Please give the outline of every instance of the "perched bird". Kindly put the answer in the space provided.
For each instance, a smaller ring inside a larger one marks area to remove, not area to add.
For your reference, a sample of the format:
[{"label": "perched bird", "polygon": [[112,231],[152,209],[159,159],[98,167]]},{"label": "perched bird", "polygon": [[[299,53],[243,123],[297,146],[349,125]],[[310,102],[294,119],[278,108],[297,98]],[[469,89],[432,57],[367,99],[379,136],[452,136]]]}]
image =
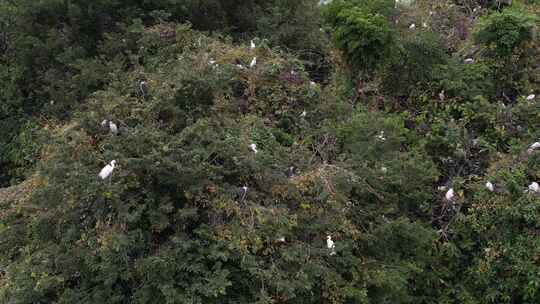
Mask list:
[{"label": "perched bird", "polygon": [[384,166],[382,167],[381,168],[382,173],[387,173],[388,170],[387,167]]},{"label": "perched bird", "polygon": [[328,235],[327,238],[327,247],[330,251],[330,255],[334,255],[336,254],[335,250],[335,246],[334,242],[331,237],[331,235]]},{"label": "perched bird", "polygon": [[240,64],[236,64],[236,67],[242,70],[246,68],[244,66]]},{"label": "perched bird", "polygon": [[491,192],[495,191],[494,190],[494,186],[489,180],[487,183],[486,181],[485,187]]},{"label": "perched bird", "polygon": [[454,197],[454,192],[453,188],[451,188],[446,192],[445,196],[446,200],[451,201],[453,201]]},{"label": "perched bird", "polygon": [[240,200],[242,203],[245,199],[248,191],[248,187],[247,186],[243,186],[242,188],[241,186],[241,193],[242,191]]},{"label": "perched bird", "polygon": [[217,62],[213,59],[210,59],[209,62],[210,65],[213,65]]},{"label": "perched bird", "polygon": [[409,27],[409,29],[415,29],[416,27],[415,23],[412,23]]},{"label": "perched bird", "polygon": [[531,94],[527,96],[526,99],[527,101],[531,101],[535,99],[535,94]]},{"label": "perched bird", "polygon": [[474,59],[470,58],[468,58],[463,61],[467,64],[469,64],[474,63]]},{"label": "perched bird", "polygon": [[439,94],[439,99],[442,103],[445,99],[445,92],[443,89]]},{"label": "perched bird", "polygon": [[109,122],[109,128],[111,133],[115,135],[119,134],[118,133],[118,128],[116,124],[114,122],[110,121]]},{"label": "perched bird", "polygon": [[148,91],[147,82],[143,80],[139,82],[139,89],[141,96],[145,97],[148,93]]},{"label": "perched bird", "polygon": [[251,40],[250,43],[250,47],[251,49],[255,49],[256,47],[256,46],[253,40]]},{"label": "perched bird", "polygon": [[423,28],[427,28],[428,26],[426,22],[423,22],[422,25]]},{"label": "perched bird", "polygon": [[258,153],[257,147],[255,143],[253,143],[249,145],[249,147],[251,150],[252,151],[255,153]]},{"label": "perched bird", "polygon": [[104,119],[106,120],[104,120],[101,122],[101,126],[105,128],[107,126],[108,120]]},{"label": "perched bird", "polygon": [[385,131],[380,131],[378,135],[375,137],[379,140],[384,142],[386,139],[384,132]]},{"label": "perched bird", "polygon": [[103,168],[102,169],[98,175],[103,181],[111,176],[115,167],[116,162],[117,161],[113,160]]},{"label": "perched bird", "polygon": [[315,87],[317,85],[314,81],[310,81],[310,86]]},{"label": "perched bird", "polygon": [[307,116],[307,112],[304,110],[300,115],[300,117],[306,117]]},{"label": "perched bird", "polygon": [[538,193],[540,192],[540,185],[536,182],[532,182],[534,183],[531,183],[528,187],[529,190],[533,192]]},{"label": "perched bird", "polygon": [[535,142],[528,148],[527,153],[530,154],[531,154],[536,150],[540,148],[540,142]]},{"label": "perched bird", "polygon": [[281,236],[282,237],[277,238],[277,241],[283,243],[285,243],[286,242],[285,237]]},{"label": "perched bird", "polygon": [[257,57],[254,57],[251,62],[250,65],[251,68],[255,67],[257,63]]},{"label": "perched bird", "polygon": [[447,189],[447,187],[445,186],[438,186],[437,189],[439,191],[446,191]]}]

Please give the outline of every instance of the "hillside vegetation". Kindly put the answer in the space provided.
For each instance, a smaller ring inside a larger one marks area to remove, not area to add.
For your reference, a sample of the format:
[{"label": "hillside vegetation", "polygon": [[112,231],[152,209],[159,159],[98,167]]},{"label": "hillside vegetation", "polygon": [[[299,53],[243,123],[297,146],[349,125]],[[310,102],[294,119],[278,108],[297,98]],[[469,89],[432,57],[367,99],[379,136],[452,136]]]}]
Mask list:
[{"label": "hillside vegetation", "polygon": [[[540,303],[540,140],[540,2],[536,0],[444,0],[440,1],[344,0],[263,0],[46,1],[16,0],[0,2],[0,261],[0,303],[176,303],[189,304],[288,303],[292,304],[329,303]],[[110,176],[100,171],[114,160]]]}]

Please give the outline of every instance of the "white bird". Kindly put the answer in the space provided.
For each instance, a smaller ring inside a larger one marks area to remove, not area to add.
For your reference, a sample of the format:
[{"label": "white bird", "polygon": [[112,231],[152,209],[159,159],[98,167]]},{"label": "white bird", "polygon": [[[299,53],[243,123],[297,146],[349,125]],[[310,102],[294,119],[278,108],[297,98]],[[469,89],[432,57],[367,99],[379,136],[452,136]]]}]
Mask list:
[{"label": "white bird", "polygon": [[528,149],[527,151],[529,155],[530,154],[531,154],[536,150],[540,148],[540,142],[534,142]]},{"label": "white bird", "polygon": [[335,249],[335,244],[330,235],[328,235],[327,238],[327,247],[330,251],[330,255],[334,255],[336,254]]},{"label": "white bird", "polygon": [[470,58],[467,58],[463,61],[467,64],[469,64],[474,63],[474,59]]},{"label": "white bird", "polygon": [[310,86],[315,87],[317,85],[314,81],[310,81]]},{"label": "white bird", "polygon": [[538,193],[540,192],[540,185],[536,182],[532,182],[534,183],[531,183],[528,187],[529,190],[533,192]]},{"label": "white bird", "polygon": [[209,62],[210,65],[213,65],[217,62],[213,59],[210,59]]},{"label": "white bird", "polygon": [[415,23],[412,23],[409,27],[409,29],[415,29],[416,27]]},{"label": "white bird", "polygon": [[278,242],[282,242],[282,243],[286,242],[285,237],[282,236],[278,238],[277,239]]},{"label": "white bird", "polygon": [[426,22],[423,22],[422,25],[424,28],[427,28],[428,26]]},{"label": "white bird", "polygon": [[381,168],[382,173],[387,173],[388,170],[387,167],[384,166],[382,167]]},{"label": "white bird", "polygon": [[256,47],[256,46],[253,40],[251,40],[250,43],[250,47],[251,49],[255,49]]},{"label": "white bird", "polygon": [[236,68],[237,67],[242,70],[246,68],[244,66],[240,64],[236,64]]},{"label": "white bird", "polygon": [[535,94],[530,94],[532,95],[528,95],[526,98],[527,101],[531,101],[531,100],[535,99]]},{"label": "white bird", "polygon": [[384,142],[386,139],[385,134],[384,136],[384,131],[380,131],[380,133],[376,136],[377,140],[378,138],[379,140]]},{"label": "white bird", "polygon": [[257,57],[254,57],[251,62],[250,65],[251,68],[255,67],[255,66],[257,63]]},{"label": "white bird", "polygon": [[108,122],[109,121],[105,119],[105,120],[102,121],[101,124],[102,127],[106,127]]},{"label": "white bird", "polygon": [[445,196],[446,200],[451,201],[453,200],[454,196],[454,192],[453,188],[451,188],[446,192]]},{"label": "white bird", "polygon": [[255,153],[258,153],[257,147],[255,143],[253,143],[249,145],[249,147],[251,150],[252,151]]},{"label": "white bird", "polygon": [[109,128],[112,134],[117,135],[118,133],[118,129],[117,125],[113,122],[111,121],[109,121]]},{"label": "white bird", "polygon": [[445,186],[438,186],[437,189],[439,191],[446,191],[447,189],[447,187]]},{"label": "white bird", "polygon": [[494,186],[489,180],[487,183],[486,181],[485,187],[491,192],[495,191],[494,190]]},{"label": "white bird", "polygon": [[306,117],[307,116],[307,112],[304,110],[300,115],[300,117]]},{"label": "white bird", "polygon": [[102,169],[98,175],[102,180],[104,180],[111,176],[115,167],[116,162],[117,161],[113,160],[103,168]]},{"label": "white bird", "polygon": [[145,97],[147,95],[148,91],[147,85],[146,81],[140,81],[139,85],[139,89],[142,96]]},{"label": "white bird", "polygon": [[429,15],[431,16],[435,13],[433,11],[429,11]]}]

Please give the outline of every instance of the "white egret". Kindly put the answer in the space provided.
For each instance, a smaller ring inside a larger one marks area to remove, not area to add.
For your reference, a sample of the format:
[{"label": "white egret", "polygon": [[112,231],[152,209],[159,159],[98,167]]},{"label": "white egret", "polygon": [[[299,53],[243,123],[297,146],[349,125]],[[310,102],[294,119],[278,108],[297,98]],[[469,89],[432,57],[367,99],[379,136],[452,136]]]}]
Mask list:
[{"label": "white egret", "polygon": [[381,168],[382,173],[387,173],[388,170],[387,167],[383,166]]},{"label": "white egret", "polygon": [[446,192],[445,196],[446,200],[451,201],[453,201],[454,197],[454,192],[453,188],[451,188]]},{"label": "white egret", "polygon": [[253,143],[249,145],[249,147],[255,154],[258,153],[257,146],[255,143]]},{"label": "white egret", "polygon": [[300,115],[300,117],[306,117],[307,116],[307,112],[304,110]]},{"label": "white egret", "polygon": [[409,29],[415,29],[416,27],[415,23],[412,23],[409,27]]},{"label": "white egret", "polygon": [[535,94],[530,94],[532,95],[528,95],[526,98],[527,101],[531,101],[535,99]]},{"label": "white egret", "polygon": [[118,129],[117,125],[113,122],[111,121],[109,121],[109,128],[112,134],[117,135],[118,133]]},{"label": "white egret", "polygon": [[251,68],[255,67],[257,63],[257,57],[254,57],[251,62],[250,65]]},{"label": "white egret", "polygon": [[250,43],[250,47],[251,49],[255,49],[256,47],[256,46],[253,40],[251,40]]},{"label": "white egret", "polygon": [[467,64],[469,64],[474,63],[474,59],[470,58],[467,58],[463,61]]},{"label": "white egret", "polygon": [[386,138],[384,132],[385,131],[380,131],[378,135],[375,137],[379,140],[384,142],[385,140],[386,142]]},{"label": "white egret", "polygon": [[531,183],[528,187],[529,190],[533,192],[538,193],[540,192],[540,185],[536,182],[532,182],[534,183]]},{"label": "white egret", "polygon": [[101,124],[102,127],[106,127],[108,122],[109,121],[105,119],[105,120],[102,121]]},{"label": "white egret", "polygon": [[283,243],[285,243],[286,242],[285,237],[281,236],[282,237],[277,238],[277,241]]},{"label": "white egret", "polygon": [[423,28],[427,28],[428,26],[426,22],[423,22],[422,25]]},{"label": "white egret", "polygon": [[242,70],[246,68],[244,66],[240,64],[236,64],[236,67]]},{"label": "white egret", "polygon": [[528,149],[527,151],[529,155],[530,154],[531,154],[536,150],[540,148],[540,142],[534,142]]},{"label": "white egret", "polygon": [[494,190],[494,186],[489,180],[487,183],[486,181],[485,187],[491,192],[495,191]]},{"label": "white egret", "polygon": [[336,254],[335,249],[335,244],[331,237],[331,235],[328,235],[327,238],[327,247],[330,251],[330,255],[334,255]]},{"label": "white egret", "polygon": [[447,189],[447,187],[445,186],[438,186],[437,189],[439,191],[446,191]]},{"label": "white egret", "polygon": [[139,89],[142,96],[145,97],[147,95],[148,91],[148,89],[146,81],[140,81],[139,85]]},{"label": "white egret", "polygon": [[445,100],[445,92],[443,89],[439,94],[439,98],[441,102]]},{"label": "white egret", "polygon": [[113,160],[111,162],[104,167],[102,169],[98,175],[102,180],[104,180],[112,176],[113,171],[115,167],[116,162],[117,161]]},{"label": "white egret", "polygon": [[315,87],[317,85],[314,81],[310,81],[310,86]]}]

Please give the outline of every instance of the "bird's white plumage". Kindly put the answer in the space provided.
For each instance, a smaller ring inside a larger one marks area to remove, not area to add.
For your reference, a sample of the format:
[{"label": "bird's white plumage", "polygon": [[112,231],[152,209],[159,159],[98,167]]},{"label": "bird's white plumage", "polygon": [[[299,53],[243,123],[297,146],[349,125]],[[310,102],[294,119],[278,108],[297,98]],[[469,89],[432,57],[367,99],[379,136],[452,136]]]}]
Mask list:
[{"label": "bird's white plumage", "polygon": [[527,101],[531,101],[535,99],[536,95],[535,97],[535,94],[531,94],[527,96],[526,99]]},{"label": "bird's white plumage", "polygon": [[250,47],[251,49],[255,49],[256,47],[256,46],[253,40],[251,40],[250,43]]},{"label": "bird's white plumage", "polygon": [[300,117],[306,117],[307,116],[307,112],[304,110],[300,115]]},{"label": "bird's white plumage", "polygon": [[528,187],[529,190],[533,192],[538,193],[540,192],[540,185],[536,182],[532,182],[534,183],[531,183]]},{"label": "bird's white plumage", "polygon": [[251,150],[252,151],[255,153],[258,153],[257,146],[255,143],[253,143],[249,145],[249,147]]},{"label": "bird's white plumage", "polygon": [[112,173],[115,167],[116,162],[117,161],[113,160],[103,168],[102,169],[98,175],[102,180],[104,180],[110,176],[111,176]]},{"label": "bird's white plumage", "polygon": [[328,235],[327,238],[327,247],[330,251],[331,256],[332,255],[335,255],[335,244],[330,235]]},{"label": "bird's white plumage", "polygon": [[445,186],[438,186],[437,189],[439,191],[446,191],[447,189],[447,187]]},{"label": "bird's white plumage", "polygon": [[380,131],[378,135],[377,134],[376,138],[381,141],[385,141],[386,140],[385,133],[384,131]]},{"label": "bird's white plumage", "polygon": [[468,58],[463,61],[468,64],[475,62],[474,61],[474,59],[470,58]]},{"label": "bird's white plumage", "polygon": [[108,122],[109,121],[105,119],[105,120],[102,121],[101,124],[102,127],[106,127]]},{"label": "bird's white plumage", "polygon": [[540,142],[533,142],[535,143],[531,144],[527,151],[530,154],[534,152],[536,150],[540,148]]},{"label": "bird's white plumage", "polygon": [[257,57],[254,57],[251,62],[250,65],[251,68],[255,67],[257,63]]},{"label": "bird's white plumage", "polygon": [[284,239],[286,238],[282,236],[276,239],[278,240],[276,241],[284,243],[286,240]]},{"label": "bird's white plumage", "polygon": [[111,121],[109,121],[109,128],[112,134],[117,135],[118,133],[118,129],[117,125],[113,122]]},{"label": "bird's white plumage", "polygon": [[487,183],[486,181],[485,187],[491,192],[495,191],[494,190],[494,186],[489,180]]},{"label": "bird's white plumage", "polygon": [[451,201],[454,199],[454,192],[453,188],[451,188],[446,192],[445,196],[446,200]]},{"label": "bird's white plumage", "polygon": [[409,27],[409,29],[415,29],[416,27],[415,23],[412,23]]}]

